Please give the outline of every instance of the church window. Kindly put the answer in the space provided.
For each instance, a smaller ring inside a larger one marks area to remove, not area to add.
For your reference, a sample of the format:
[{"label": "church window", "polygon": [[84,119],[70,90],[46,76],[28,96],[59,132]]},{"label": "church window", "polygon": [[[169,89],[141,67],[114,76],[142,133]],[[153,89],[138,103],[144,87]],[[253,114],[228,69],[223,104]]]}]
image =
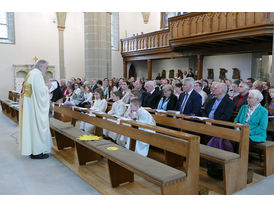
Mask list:
[{"label": "church window", "polygon": [[119,50],[119,13],[117,12],[112,12],[111,19],[111,38],[112,50]]},{"label": "church window", "polygon": [[0,43],[14,43],[14,13],[12,12],[0,12]]}]

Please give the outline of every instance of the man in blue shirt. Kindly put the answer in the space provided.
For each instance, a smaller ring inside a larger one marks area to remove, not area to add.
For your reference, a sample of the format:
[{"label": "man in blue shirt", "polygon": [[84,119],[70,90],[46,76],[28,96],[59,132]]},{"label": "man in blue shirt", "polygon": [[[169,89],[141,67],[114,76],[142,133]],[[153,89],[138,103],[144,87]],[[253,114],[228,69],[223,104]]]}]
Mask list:
[{"label": "man in blue shirt", "polygon": [[212,119],[220,120],[229,121],[233,112],[233,103],[226,93],[227,93],[227,87],[225,83],[218,83],[216,84],[216,88],[214,91],[216,98],[211,99],[206,106],[204,112],[203,111],[203,116],[208,117]]}]

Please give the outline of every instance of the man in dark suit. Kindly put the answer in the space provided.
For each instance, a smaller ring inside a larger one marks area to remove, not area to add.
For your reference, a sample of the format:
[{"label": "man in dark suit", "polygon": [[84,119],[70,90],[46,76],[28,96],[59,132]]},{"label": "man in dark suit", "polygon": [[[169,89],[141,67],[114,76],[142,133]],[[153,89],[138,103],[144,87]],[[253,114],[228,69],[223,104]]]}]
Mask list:
[{"label": "man in dark suit", "polygon": [[241,82],[238,89],[239,95],[237,95],[237,96],[233,98],[233,108],[234,112],[239,112],[239,111],[243,105],[247,104],[247,99],[249,91],[249,85],[247,83]]},{"label": "man in dark suit", "polygon": [[145,88],[147,92],[145,93],[143,98],[142,105],[144,107],[149,107],[153,109],[155,109],[156,108],[159,101],[161,97],[160,93],[156,90],[155,91],[155,86],[153,81],[149,81],[145,83]]},{"label": "man in dark suit", "polygon": [[122,86],[124,79],[122,78],[120,78],[117,86],[118,91],[122,91]]},{"label": "man in dark suit", "polygon": [[181,112],[180,113],[180,114],[193,115],[197,116],[200,114],[200,110],[202,102],[202,98],[201,95],[194,90],[194,79],[192,78],[187,78],[183,80],[183,91],[184,91],[179,97],[179,99],[176,106],[176,110]]},{"label": "man in dark suit", "polygon": [[142,95],[141,97],[141,101],[143,101],[145,93],[146,93],[146,91],[143,87],[143,84],[141,80],[139,79],[138,79],[134,82],[133,86],[134,84],[134,89],[140,91]]},{"label": "man in dark suit", "polygon": [[203,113],[203,116],[218,120],[229,121],[231,117],[233,110],[233,103],[232,101],[226,93],[227,93],[227,85],[224,83],[217,83],[215,88],[214,91],[216,98],[211,99],[207,104]]},{"label": "man in dark suit", "polygon": [[92,80],[92,84],[91,87],[93,93],[97,87],[96,80]]}]

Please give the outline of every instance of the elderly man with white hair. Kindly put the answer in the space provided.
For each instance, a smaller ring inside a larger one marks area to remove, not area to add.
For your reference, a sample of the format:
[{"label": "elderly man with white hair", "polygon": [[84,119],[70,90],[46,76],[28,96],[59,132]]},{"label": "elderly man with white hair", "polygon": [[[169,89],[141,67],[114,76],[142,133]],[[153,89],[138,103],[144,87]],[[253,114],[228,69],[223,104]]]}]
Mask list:
[{"label": "elderly man with white hair", "polygon": [[194,79],[190,77],[189,77],[185,79],[184,78],[182,87],[184,92],[181,94],[180,94],[178,102],[177,100],[176,110],[181,112],[179,113],[181,114],[190,115],[199,116],[202,103],[202,98],[200,94],[194,90]]},{"label": "elderly man with white hair", "polygon": [[249,90],[249,94],[247,99],[248,105],[246,105],[242,106],[237,116],[233,122],[238,123],[251,126],[250,127],[250,141],[249,148],[252,148],[253,145],[257,143],[264,142],[266,141],[267,134],[268,118],[268,112],[260,103],[263,99],[263,95],[257,89]]},{"label": "elderly man with white hair", "polygon": [[142,106],[145,107],[149,107],[153,109],[155,109],[156,108],[161,97],[160,93],[155,89],[155,85],[153,81],[149,81],[145,83],[145,88],[147,92],[144,95],[143,101],[142,102]]},{"label": "elderly man with white hair", "polygon": [[233,112],[233,103],[232,101],[226,93],[227,93],[227,85],[224,83],[217,83],[213,92],[215,96],[215,98],[213,98],[210,100],[208,102],[203,113],[203,116],[218,120],[229,121]]}]

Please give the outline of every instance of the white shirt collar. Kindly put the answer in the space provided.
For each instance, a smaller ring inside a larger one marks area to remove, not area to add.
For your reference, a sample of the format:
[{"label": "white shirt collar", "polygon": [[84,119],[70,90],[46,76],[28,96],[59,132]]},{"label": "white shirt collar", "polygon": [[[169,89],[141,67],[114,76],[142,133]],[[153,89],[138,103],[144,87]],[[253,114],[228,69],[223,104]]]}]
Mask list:
[{"label": "white shirt collar", "polygon": [[193,89],[189,91],[188,94],[190,96],[193,90]]},{"label": "white shirt collar", "polygon": [[150,92],[150,94],[154,94],[152,93],[156,90],[154,89]]}]

